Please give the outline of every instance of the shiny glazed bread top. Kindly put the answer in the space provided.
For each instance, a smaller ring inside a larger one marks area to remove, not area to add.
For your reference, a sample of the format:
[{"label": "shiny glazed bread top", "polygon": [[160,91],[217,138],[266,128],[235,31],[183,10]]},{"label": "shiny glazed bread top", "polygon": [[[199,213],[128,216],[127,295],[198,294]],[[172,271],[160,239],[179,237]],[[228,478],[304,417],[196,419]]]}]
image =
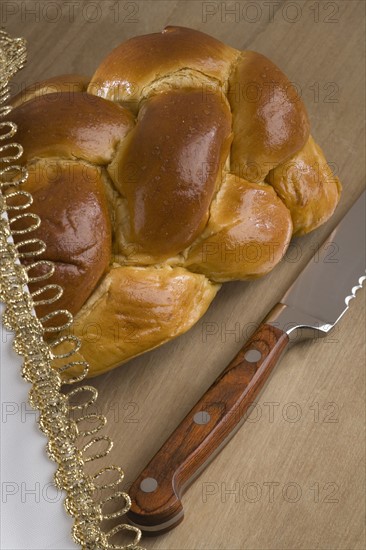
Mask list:
[{"label": "shiny glazed bread top", "polygon": [[[179,27],[167,27],[163,32],[130,39],[113,50],[99,66],[88,84],[84,76],[66,75],[46,81],[14,99],[13,119],[19,126],[18,140],[25,148],[24,160],[31,174],[26,185],[35,197],[32,209],[44,220],[38,235],[47,243],[45,257],[55,261],[56,270],[52,280],[65,288],[61,305],[76,314],[74,332],[83,340],[82,357],[91,362],[91,375],[99,374],[186,331],[203,315],[223,281],[258,277],[270,271],[281,260],[293,234],[300,235],[312,231],[331,216],[339,200],[340,184],[331,172],[321,150],[310,135],[308,118],[302,101],[285,75],[270,61],[259,53],[234,49],[201,32]],[[42,315],[49,311],[45,306],[38,307]]]}]

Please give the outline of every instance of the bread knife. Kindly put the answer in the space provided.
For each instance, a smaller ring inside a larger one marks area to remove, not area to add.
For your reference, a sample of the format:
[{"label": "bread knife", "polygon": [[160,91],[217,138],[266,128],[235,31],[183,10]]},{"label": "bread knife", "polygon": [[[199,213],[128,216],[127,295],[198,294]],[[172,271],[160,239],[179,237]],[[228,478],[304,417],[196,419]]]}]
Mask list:
[{"label": "bread knife", "polygon": [[289,344],[308,338],[327,335],[347,310],[350,301],[365,279],[365,204],[366,190],[359,198],[309,262],[278,304],[273,308],[251,337],[171,435],[132,485],[129,492],[133,504],[127,515],[130,523],[138,527],[146,534],[157,535],[172,529],[182,521],[184,515],[181,498],[185,490],[234,435],[245,419],[245,415],[280,357]]}]

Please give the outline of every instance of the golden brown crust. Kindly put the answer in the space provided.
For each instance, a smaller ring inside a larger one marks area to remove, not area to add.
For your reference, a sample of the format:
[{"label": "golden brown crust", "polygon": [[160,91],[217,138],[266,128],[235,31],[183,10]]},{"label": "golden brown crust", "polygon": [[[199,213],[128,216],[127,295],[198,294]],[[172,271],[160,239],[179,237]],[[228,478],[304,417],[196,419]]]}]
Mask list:
[{"label": "golden brown crust", "polygon": [[279,262],[286,250],[291,239],[292,227],[290,213],[271,187],[265,184],[254,184],[230,174],[215,199],[211,208],[210,220],[202,238],[198,239],[189,250],[185,266],[192,271],[203,273],[212,280],[220,282],[257,277],[270,271]]},{"label": "golden brown crust", "polygon": [[[40,238],[46,243],[46,252],[38,258],[54,261],[55,273],[47,283],[61,285],[64,290],[63,296],[57,301],[57,309],[67,309],[76,314],[95,289],[99,280],[108,267],[111,256],[111,229],[100,169],[79,162],[59,161],[40,161],[33,165],[29,171],[29,177],[23,189],[32,192],[33,202],[29,210],[41,217],[41,227],[32,233],[32,238]],[[55,304],[39,306],[36,313],[43,315],[55,310]],[[30,285],[30,290],[34,291],[45,286],[45,282]],[[21,229],[29,224],[29,220],[17,223],[14,229]],[[42,269],[33,270],[33,276],[42,275]],[[23,240],[21,234],[17,240]]]},{"label": "golden brown crust", "polygon": [[341,185],[338,178],[334,176],[325,158],[322,150],[310,136],[305,146],[285,163],[272,170],[267,176],[267,180],[273,187],[291,213],[294,227],[294,235],[298,236],[308,233],[326,221],[333,213],[340,199]]},{"label": "golden brown crust", "polygon": [[258,53],[250,51],[245,51],[230,77],[228,95],[233,115],[233,127],[234,137],[231,153],[231,171],[240,177],[254,181],[263,181],[270,169],[285,161],[304,146],[309,136],[309,124],[307,114],[302,101],[286,76],[269,59]]},{"label": "golden brown crust", "polygon": [[34,158],[49,157],[63,158],[72,160],[81,159],[98,164],[106,164],[110,161],[118,144],[134,126],[134,119],[130,112],[120,106],[90,94],[76,92],[72,94],[66,93],[48,94],[31,100],[12,111],[12,119],[18,126],[17,138],[24,148],[22,162],[26,162]]},{"label": "golden brown crust", "polygon": [[85,305],[76,317],[73,327],[73,334],[83,339],[82,358],[92,365],[91,377],[109,370],[133,357],[158,346],[185,332],[204,314],[219,288],[202,275],[192,273],[182,268],[173,268],[165,266],[160,268],[117,267],[110,270],[91,299]]},{"label": "golden brown crust", "polygon": [[154,81],[181,70],[188,69],[200,72],[220,82],[225,84],[231,65],[238,55],[238,51],[203,33],[195,30],[182,27],[168,26],[160,33],[138,36],[126,41],[112,51],[102,62],[93,76],[88,88],[89,92],[113,101],[134,103],[138,102],[143,94],[144,88]]},{"label": "golden brown crust", "polygon": [[138,244],[141,251],[167,257],[178,253],[189,245],[199,234],[207,222],[209,208],[215,188],[220,169],[228,154],[231,141],[231,114],[227,105],[218,94],[202,95],[202,91],[183,89],[153,96],[145,102],[139,114],[137,125],[131,134],[127,145],[108,170],[116,186],[127,200],[131,225],[130,240]]},{"label": "golden brown crust", "polygon": [[66,74],[50,78],[40,82],[35,83],[21,91],[10,101],[10,105],[15,108],[36,97],[40,97],[52,93],[67,93],[71,95],[76,92],[86,92],[90,79],[91,78],[76,74]]},{"label": "golden brown crust", "polygon": [[[239,52],[200,32],[178,27],[169,27],[162,32],[131,39],[114,50],[99,66],[88,88],[89,93],[68,90],[55,94],[49,93],[50,82],[43,83],[34,97],[16,108],[13,117],[19,128],[19,140],[25,148],[27,167],[31,170],[39,166],[62,165],[60,181],[50,172],[37,181],[33,175],[27,185],[35,191],[35,209],[45,221],[39,233],[47,241],[49,258],[56,261],[57,276],[48,282],[61,282],[66,294],[57,305],[75,312],[75,334],[81,338],[83,357],[91,364],[90,377],[103,372],[184,332],[203,314],[217,291],[216,282],[257,277],[268,272],[280,261],[289,243],[293,227],[296,234],[304,233],[324,222],[332,213],[339,199],[340,184],[331,175],[321,151],[309,135],[309,124],[304,106],[290,82],[276,66],[263,56],[254,52]],[[91,179],[94,168],[95,181],[84,184],[80,179],[80,167],[85,167]],[[70,180],[65,171],[69,165],[76,165],[79,176]]]}]

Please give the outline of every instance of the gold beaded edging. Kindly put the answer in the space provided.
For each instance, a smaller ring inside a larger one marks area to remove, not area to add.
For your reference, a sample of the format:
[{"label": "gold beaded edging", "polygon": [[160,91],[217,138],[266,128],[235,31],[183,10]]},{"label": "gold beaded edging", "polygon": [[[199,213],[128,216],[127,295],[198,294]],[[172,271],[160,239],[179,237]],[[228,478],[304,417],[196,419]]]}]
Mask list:
[{"label": "gold beaded edging", "polygon": [[[88,371],[89,363],[72,361],[57,370],[51,366],[54,359],[68,359],[80,349],[81,343],[74,335],[63,336],[51,344],[46,343],[43,337],[46,332],[56,332],[71,327],[73,316],[67,310],[58,310],[38,320],[34,312],[34,305],[56,302],[64,291],[59,285],[50,284],[30,295],[26,283],[49,279],[55,270],[52,262],[36,259],[46,248],[43,240],[27,238],[14,245],[12,235],[29,234],[42,223],[38,216],[24,212],[32,203],[32,195],[18,188],[28,177],[27,169],[13,163],[22,156],[23,150],[20,144],[11,141],[17,130],[16,125],[7,119],[12,107],[4,105],[9,97],[9,82],[12,76],[23,67],[26,60],[26,44],[23,38],[14,39],[1,29],[0,34],[0,244],[0,300],[6,304],[3,320],[4,326],[15,333],[13,344],[15,351],[23,357],[22,375],[32,386],[29,396],[30,405],[39,411],[39,427],[48,438],[47,452],[50,458],[59,465],[54,477],[55,485],[66,492],[65,508],[74,519],[72,534],[74,541],[84,549],[118,549],[145,550],[138,546],[141,536],[140,529],[123,523],[104,533],[101,527],[102,521],[117,518],[125,514],[131,506],[130,497],[124,492],[117,490],[124,476],[123,470],[116,466],[103,468],[93,475],[86,474],[85,464],[107,455],[114,444],[107,435],[95,435],[106,425],[106,417],[88,412],[87,409],[96,402],[98,394],[96,389],[91,385],[79,386],[65,394],[61,392],[62,385],[71,385],[84,379]],[[123,530],[134,533],[134,542],[123,546],[111,542],[112,537]],[[124,499],[124,507],[113,513],[102,512],[105,504]],[[42,323],[62,315],[68,319],[64,326],[45,327]],[[25,217],[31,220],[29,227],[19,231],[10,228],[16,221]],[[109,472],[115,472],[119,475],[116,481],[102,485],[97,481]],[[68,352],[60,355],[53,350],[66,340],[75,347]],[[32,269],[41,264],[48,267],[48,272],[40,277],[31,277]],[[81,367],[81,375],[66,378],[62,376],[64,372],[77,365]],[[106,443],[106,449],[89,456],[86,452],[102,441]],[[98,421],[96,428],[82,430],[79,426],[84,421]],[[98,502],[95,497],[105,489],[113,489],[114,493]],[[56,291],[50,300],[35,299],[48,290]],[[87,395],[83,403],[73,404],[71,399],[83,393]],[[31,258],[34,262],[24,268],[19,261],[23,257]],[[35,252],[22,252],[22,247],[30,244],[35,245]],[[79,439],[94,436],[79,449]],[[78,409],[83,414],[75,420],[71,418]],[[14,203],[15,198],[22,199],[21,203]],[[11,221],[7,215],[11,211]]]}]

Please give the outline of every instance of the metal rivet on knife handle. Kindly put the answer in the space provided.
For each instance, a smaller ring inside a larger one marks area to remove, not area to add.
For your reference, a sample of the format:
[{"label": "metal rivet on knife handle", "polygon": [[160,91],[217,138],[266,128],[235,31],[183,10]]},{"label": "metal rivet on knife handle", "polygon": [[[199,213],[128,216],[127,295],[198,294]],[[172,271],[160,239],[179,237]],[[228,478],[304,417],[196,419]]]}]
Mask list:
[{"label": "metal rivet on knife handle", "polygon": [[154,492],[157,489],[158,485],[157,480],[151,477],[147,477],[141,481],[140,486],[141,491],[148,493]]},{"label": "metal rivet on knife handle", "polygon": [[261,352],[258,350],[255,349],[251,349],[247,351],[245,355],[245,360],[249,362],[257,362],[260,360],[261,356]]},{"label": "metal rivet on knife handle", "polygon": [[210,421],[211,417],[209,413],[205,411],[200,411],[194,414],[193,420],[195,424],[203,425],[208,423]]}]

